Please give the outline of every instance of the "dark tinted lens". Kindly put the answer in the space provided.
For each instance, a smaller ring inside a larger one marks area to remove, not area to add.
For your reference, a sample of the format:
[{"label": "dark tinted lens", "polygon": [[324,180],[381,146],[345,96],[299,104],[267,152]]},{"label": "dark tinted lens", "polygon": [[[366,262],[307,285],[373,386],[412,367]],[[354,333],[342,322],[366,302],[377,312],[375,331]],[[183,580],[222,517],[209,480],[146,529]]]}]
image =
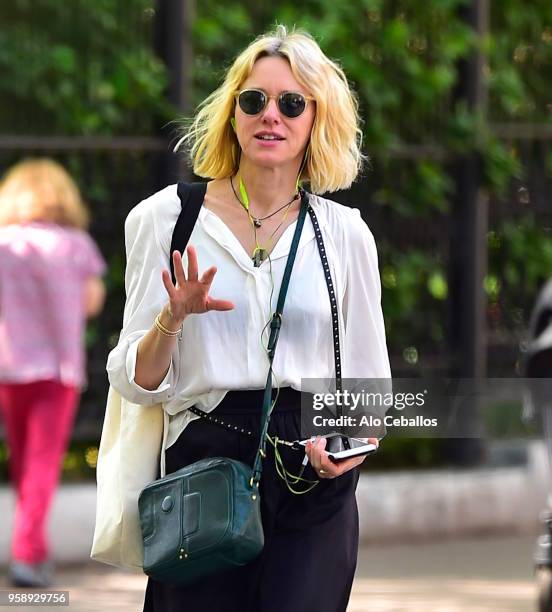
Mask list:
[{"label": "dark tinted lens", "polygon": [[244,91],[239,96],[239,106],[244,113],[252,115],[258,114],[265,107],[265,97],[263,93],[259,91]]},{"label": "dark tinted lens", "polygon": [[285,93],[280,96],[279,103],[280,111],[285,115],[292,118],[301,115],[305,108],[306,104],[306,100],[301,94],[295,93]]}]

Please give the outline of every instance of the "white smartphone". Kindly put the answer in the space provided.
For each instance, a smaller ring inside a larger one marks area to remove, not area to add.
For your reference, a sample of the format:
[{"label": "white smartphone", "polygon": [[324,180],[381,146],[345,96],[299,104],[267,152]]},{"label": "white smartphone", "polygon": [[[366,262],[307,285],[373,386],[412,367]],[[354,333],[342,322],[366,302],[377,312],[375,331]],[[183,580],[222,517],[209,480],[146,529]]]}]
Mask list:
[{"label": "white smartphone", "polygon": [[[320,436],[326,438],[327,442],[325,450],[328,454],[328,458],[335,463],[354,457],[371,454],[377,451],[377,446],[373,444],[369,443],[362,439],[354,438],[340,434],[333,433],[325,436]],[[307,442],[315,439],[313,438],[297,441],[301,446],[306,446]]]}]

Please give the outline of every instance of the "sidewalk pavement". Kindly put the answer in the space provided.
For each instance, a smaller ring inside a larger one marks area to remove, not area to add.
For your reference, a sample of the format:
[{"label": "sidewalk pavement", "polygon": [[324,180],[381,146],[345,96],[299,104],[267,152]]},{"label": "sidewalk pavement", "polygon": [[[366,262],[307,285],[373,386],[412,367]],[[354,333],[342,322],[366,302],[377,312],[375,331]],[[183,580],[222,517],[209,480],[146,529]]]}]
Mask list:
[{"label": "sidewalk pavement", "polygon": [[[535,610],[536,590],[532,574],[532,551],[538,526],[538,513],[544,504],[549,482],[543,445],[531,444],[527,465],[469,470],[441,470],[376,474],[362,473],[357,492],[362,542],[356,579],[348,612],[458,612],[468,609],[472,612],[527,612]],[[141,610],[145,580],[143,575],[124,572],[89,560],[95,513],[95,483],[62,486],[57,495],[51,517],[50,532],[54,559],[60,564],[57,589],[70,589],[71,609],[81,612]],[[8,562],[11,520],[5,520],[13,514],[13,495],[4,485],[0,490],[0,506],[2,513],[0,524],[0,588],[6,588],[1,568]]]},{"label": "sidewalk pavement", "polygon": [[[348,612],[485,612],[531,612],[535,610],[536,588],[533,578],[531,557],[534,540],[533,536],[502,538],[485,538],[442,541],[415,545],[371,546],[362,548],[359,555],[359,563]],[[58,570],[56,590],[69,590],[70,610],[77,612],[130,612],[141,611],[146,580],[144,576],[91,562],[86,564],[65,566]],[[0,576],[0,589],[6,589],[5,575]],[[18,610],[32,610],[25,606]],[[56,610],[52,606],[44,610]]]}]

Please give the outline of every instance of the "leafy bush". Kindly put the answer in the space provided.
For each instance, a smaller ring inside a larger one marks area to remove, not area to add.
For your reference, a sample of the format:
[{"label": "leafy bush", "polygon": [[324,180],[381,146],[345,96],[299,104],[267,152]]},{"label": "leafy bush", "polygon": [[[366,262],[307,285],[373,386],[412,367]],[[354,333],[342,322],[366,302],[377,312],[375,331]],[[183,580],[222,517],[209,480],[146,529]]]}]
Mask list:
[{"label": "leafy bush", "polygon": [[55,0],[14,0],[0,4],[0,90],[2,94],[1,132],[5,133],[103,135],[115,134],[145,135],[158,128],[159,122],[169,117],[169,110],[164,98],[167,76],[166,69],[151,47],[153,16],[151,0],[112,0],[59,2]]}]

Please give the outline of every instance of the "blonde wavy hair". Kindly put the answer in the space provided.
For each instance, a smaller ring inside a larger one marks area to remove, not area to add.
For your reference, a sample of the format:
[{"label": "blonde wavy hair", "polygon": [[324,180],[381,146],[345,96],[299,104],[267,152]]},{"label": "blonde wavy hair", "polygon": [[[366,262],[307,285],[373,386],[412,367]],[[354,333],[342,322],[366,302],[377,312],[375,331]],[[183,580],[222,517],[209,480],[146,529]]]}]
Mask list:
[{"label": "blonde wavy hair", "polygon": [[0,226],[32,221],[43,221],[86,230],[89,225],[90,217],[77,186],[66,170],[60,164],[49,158],[23,160],[8,170],[0,183]]},{"label": "blonde wavy hair", "polygon": [[366,158],[361,152],[362,140],[357,98],[350,87],[343,71],[335,62],[326,57],[313,37],[305,31],[293,28],[289,34],[285,26],[279,24],[273,32],[264,34],[255,39],[235,60],[225,75],[224,82],[201,103],[194,118],[175,148],[176,151],[182,144],[187,147],[194,173],[199,176],[214,179],[226,178],[236,173],[239,167],[240,149],[237,138],[230,124],[230,118],[234,116],[235,106],[235,94],[250,74],[256,61],[262,57],[269,56],[281,57],[287,60],[295,78],[306,90],[311,92],[316,102],[316,114],[307,151],[306,162],[299,181],[309,183],[311,192],[320,194],[350,187],[358,175]]}]

